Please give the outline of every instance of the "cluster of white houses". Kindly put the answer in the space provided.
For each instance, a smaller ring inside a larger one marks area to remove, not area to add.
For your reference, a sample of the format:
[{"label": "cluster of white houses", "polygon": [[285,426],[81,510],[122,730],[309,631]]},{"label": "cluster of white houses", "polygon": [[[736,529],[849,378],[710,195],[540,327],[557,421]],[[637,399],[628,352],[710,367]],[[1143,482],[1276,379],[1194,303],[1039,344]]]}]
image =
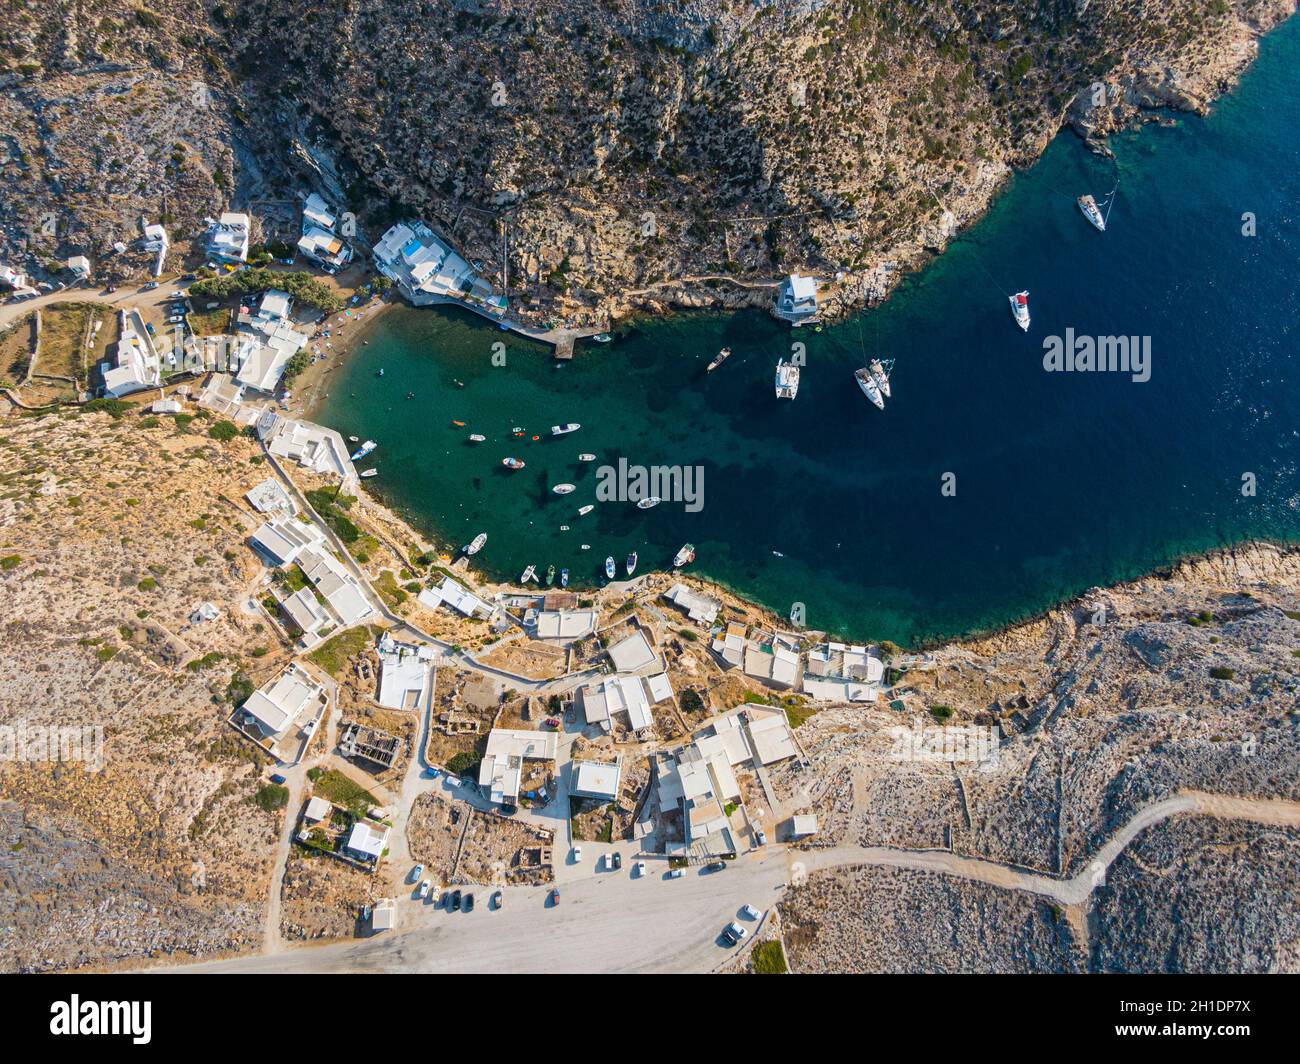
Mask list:
[{"label": "cluster of white houses", "polygon": [[414,220],[393,225],[374,246],[373,255],[377,268],[397,285],[407,299],[416,305],[453,302],[493,316],[503,315],[508,307],[506,297],[494,293],[492,286],[459,254],[422,221]]},{"label": "cluster of white houses", "polygon": [[297,252],[326,272],[332,274],[345,267],[352,258],[352,251],[338,231],[338,219],[321,197],[313,192],[306,199],[302,213],[302,234],[297,244]]},{"label": "cluster of white houses", "polygon": [[279,674],[254,691],[235,712],[232,720],[239,729],[283,762],[296,762],[323,715],[327,701],[323,685],[298,663],[292,663]]}]

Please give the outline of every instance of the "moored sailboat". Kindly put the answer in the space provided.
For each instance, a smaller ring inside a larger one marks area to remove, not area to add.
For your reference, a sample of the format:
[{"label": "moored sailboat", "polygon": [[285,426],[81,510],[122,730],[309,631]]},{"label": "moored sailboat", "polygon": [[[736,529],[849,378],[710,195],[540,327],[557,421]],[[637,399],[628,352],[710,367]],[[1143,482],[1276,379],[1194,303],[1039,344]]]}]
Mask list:
[{"label": "moored sailboat", "polygon": [[878,385],[883,396],[887,398],[891,396],[889,380],[889,375],[892,371],[894,360],[886,360],[882,362],[879,358],[871,359],[869,367],[872,376]]},{"label": "moored sailboat", "polygon": [[861,367],[855,371],[854,375],[859,387],[863,393],[878,409],[884,410],[884,399],[879,386],[868,367]]},{"label": "moored sailboat", "polygon": [[1009,298],[1011,309],[1016,322],[1022,330],[1028,332],[1030,325],[1030,315],[1028,307],[1028,291],[1024,290],[1015,294]]}]

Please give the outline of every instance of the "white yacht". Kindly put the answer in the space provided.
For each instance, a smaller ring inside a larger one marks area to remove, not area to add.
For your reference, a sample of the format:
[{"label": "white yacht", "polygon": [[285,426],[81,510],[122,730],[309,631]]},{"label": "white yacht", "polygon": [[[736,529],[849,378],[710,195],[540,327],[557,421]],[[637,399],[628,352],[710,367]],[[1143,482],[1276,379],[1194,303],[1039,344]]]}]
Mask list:
[{"label": "white yacht", "polygon": [[567,423],[563,425],[552,426],[550,430],[552,436],[559,436],[577,431],[582,426],[578,423]]},{"label": "white yacht", "polygon": [[884,399],[879,386],[868,368],[864,367],[856,370],[854,374],[858,384],[864,395],[879,409],[884,410]]},{"label": "white yacht", "polygon": [[883,396],[887,398],[891,397],[891,393],[889,381],[889,376],[892,371],[894,360],[881,360],[877,358],[871,360],[869,367],[871,375],[878,385]]},{"label": "white yacht", "polygon": [[471,542],[462,548],[466,555],[473,555],[479,552],[485,544],[487,540],[487,533],[479,533]]},{"label": "white yacht", "polygon": [[648,509],[658,505],[663,500],[659,497],[655,496],[650,496],[637,502],[637,507],[641,509]]},{"label": "white yacht", "polygon": [[1076,202],[1083,215],[1100,231],[1105,231],[1106,223],[1097,203],[1092,195],[1083,195],[1078,198]]},{"label": "white yacht", "polygon": [[1026,333],[1030,326],[1030,315],[1028,305],[1028,290],[1017,293],[1009,298],[1011,309],[1016,322]]},{"label": "white yacht", "polygon": [[525,584],[531,580],[536,580],[536,565],[531,564],[526,567],[521,576],[520,582]]},{"label": "white yacht", "polygon": [[594,509],[594,505],[588,504],[579,508],[578,512],[580,516],[585,515],[590,512]]},{"label": "white yacht", "polygon": [[552,490],[555,494],[564,495],[571,493],[575,490],[575,485],[568,483],[564,483],[553,486]]},{"label": "white yacht", "polygon": [[776,365],[775,380],[775,393],[777,398],[796,399],[800,378],[800,367],[780,359]]}]

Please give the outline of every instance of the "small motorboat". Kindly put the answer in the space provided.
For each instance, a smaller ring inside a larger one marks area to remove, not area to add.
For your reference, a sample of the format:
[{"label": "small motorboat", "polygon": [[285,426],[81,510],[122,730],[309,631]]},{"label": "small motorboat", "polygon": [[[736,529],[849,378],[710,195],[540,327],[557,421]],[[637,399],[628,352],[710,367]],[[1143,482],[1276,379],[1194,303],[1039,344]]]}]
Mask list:
[{"label": "small motorboat", "polygon": [[662,502],[662,498],[655,496],[650,496],[637,502],[637,507],[644,510],[652,508]]},{"label": "small motorboat", "polygon": [[628,555],[625,564],[626,572],[629,577],[633,575],[637,566],[638,560],[637,552],[634,551]]},{"label": "small motorboat", "polygon": [[585,551],[591,549],[590,544],[581,544],[580,549]]},{"label": "small motorboat", "polygon": [[556,575],[556,568],[553,564],[548,567],[545,578],[545,586],[552,586]]},{"label": "small motorboat", "polygon": [[687,543],[678,551],[674,558],[673,563],[673,568],[679,568],[691,562],[695,559],[695,549],[693,544]]},{"label": "small motorboat", "polygon": [[354,443],[359,442],[359,437],[354,435],[348,437],[349,442]]},{"label": "small motorboat", "polygon": [[1016,322],[1022,330],[1028,332],[1030,325],[1030,315],[1028,307],[1028,290],[1017,293],[1009,298],[1011,309]]},{"label": "small motorboat", "polygon": [[592,338],[594,342],[603,344],[611,342],[612,336],[608,333],[603,332],[595,335]]},{"label": "small motorboat", "polygon": [[471,442],[479,443],[486,441],[486,436],[479,434],[472,434],[467,438]]},{"label": "small motorboat", "polygon": [[562,588],[568,586],[569,578],[569,570],[565,568],[561,570],[560,577],[560,585]]},{"label": "small motorboat", "polygon": [[378,475],[378,471],[377,468],[371,468],[360,473],[359,476],[363,478],[370,478]]},{"label": "small motorboat", "polygon": [[563,483],[554,486],[552,489],[553,493],[560,495],[565,495],[571,493],[575,490],[575,485],[567,483]]},{"label": "small motorboat", "polygon": [[705,371],[710,373],[720,366],[730,356],[732,352],[729,347],[723,347],[718,354],[708,365]]},{"label": "small motorboat", "polygon": [[562,525],[558,527],[561,532],[566,532],[570,530],[570,525]]},{"label": "small motorboat", "polygon": [[588,504],[579,508],[578,513],[581,516],[591,512],[594,508],[594,504]]},{"label": "small motorboat", "polygon": [[582,426],[578,423],[566,423],[562,425],[551,426],[550,431],[552,436],[559,436],[577,431]]},{"label": "small motorboat", "polygon": [[480,533],[468,544],[461,548],[466,555],[473,555],[478,553],[487,542],[487,533]]},{"label": "small motorboat", "polygon": [[531,580],[536,580],[536,565],[530,564],[525,569],[521,575],[520,582],[525,584]]},{"label": "small motorboat", "polygon": [[605,563],[605,574],[608,579],[613,580],[616,575],[616,565],[613,556],[607,556]]},{"label": "small motorboat", "polygon": [[455,427],[465,427],[465,422],[461,420],[452,420],[451,424]]},{"label": "small motorboat", "polygon": [[596,455],[591,453],[583,453],[578,455],[578,460],[584,462],[590,462],[596,460]]},{"label": "small motorboat", "polygon": [[407,400],[411,400],[415,398],[415,393],[409,390],[405,397]]},{"label": "small motorboat", "polygon": [[350,456],[350,460],[355,462],[365,457],[376,449],[378,443],[368,440],[363,443],[361,447]]},{"label": "small motorboat", "polygon": [[382,378],[385,373],[384,369],[382,367],[377,370],[377,376]]},{"label": "small motorboat", "polygon": [[525,461],[512,457],[507,457],[502,460],[502,465],[507,468],[513,470],[518,470],[525,467]]}]

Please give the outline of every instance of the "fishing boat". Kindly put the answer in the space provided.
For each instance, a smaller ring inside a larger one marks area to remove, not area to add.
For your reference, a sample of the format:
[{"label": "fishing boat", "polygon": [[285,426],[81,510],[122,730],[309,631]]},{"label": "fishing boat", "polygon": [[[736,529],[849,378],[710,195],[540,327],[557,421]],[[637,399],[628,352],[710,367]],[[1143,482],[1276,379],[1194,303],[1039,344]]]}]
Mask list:
[{"label": "fishing boat", "polygon": [[568,524],[559,526],[560,531],[565,532],[570,531],[570,526]]},{"label": "fishing boat", "polygon": [[502,460],[502,465],[507,468],[513,470],[518,470],[525,467],[525,461],[512,457],[507,457]]},{"label": "fishing boat", "polygon": [[582,426],[578,423],[566,423],[563,425],[551,426],[550,431],[552,436],[559,436],[576,431]]},{"label": "fishing boat", "polygon": [[471,542],[462,548],[463,552],[467,555],[473,555],[479,552],[485,544],[487,540],[487,533],[479,533]]},{"label": "fishing boat", "polygon": [[591,512],[594,508],[594,504],[588,504],[579,508],[578,513],[581,516]]},{"label": "fishing boat", "polygon": [[525,584],[531,580],[536,579],[536,565],[530,564],[525,569],[521,575],[520,582]]},{"label": "fishing boat", "polygon": [[884,399],[878,384],[867,366],[855,370],[855,377],[859,386],[863,393],[878,409],[884,410]]},{"label": "fishing boat", "polygon": [[722,364],[733,353],[729,347],[723,347],[718,354],[708,365],[705,372],[712,372]]},{"label": "fishing boat", "polygon": [[1092,195],[1082,195],[1076,201],[1080,210],[1093,226],[1100,231],[1105,232],[1106,222],[1096,201]]},{"label": "fishing boat", "polygon": [[548,566],[545,578],[545,586],[552,586],[556,575],[556,568],[553,564]]},{"label": "fishing boat", "polygon": [[569,578],[569,570],[565,568],[560,571],[560,586],[563,588],[568,586]]},{"label": "fishing boat", "polygon": [[359,476],[363,478],[370,478],[378,475],[378,470],[375,468],[371,468],[360,473]]},{"label": "fishing boat", "polygon": [[688,543],[683,545],[674,557],[673,564],[673,568],[679,568],[691,562],[695,559],[695,549],[693,544]]},{"label": "fishing boat", "polygon": [[637,552],[634,551],[628,555],[625,564],[626,572],[629,577],[633,575],[637,566],[638,558]]},{"label": "fishing boat", "polygon": [[605,573],[607,578],[611,580],[615,578],[616,574],[616,565],[613,556],[607,556],[605,563]]},{"label": "fishing boat", "polygon": [[1030,325],[1030,315],[1028,307],[1028,290],[1017,293],[1009,298],[1011,309],[1016,322],[1022,330],[1028,332]]},{"label": "fishing boat", "polygon": [[878,385],[883,396],[887,398],[891,397],[891,393],[889,381],[889,377],[895,360],[887,360],[883,362],[877,358],[870,361],[869,368],[872,376]]},{"label": "fishing boat", "polygon": [[799,367],[782,359],[778,361],[775,376],[775,393],[777,398],[796,399],[800,377],[800,371]]},{"label": "fishing boat", "polygon": [[363,443],[361,447],[350,456],[350,460],[354,462],[359,460],[365,457],[376,449],[378,443],[368,440]]},{"label": "fishing boat", "polygon": [[553,493],[560,495],[565,495],[575,491],[575,485],[566,483],[555,485],[552,489]]},{"label": "fishing boat", "polygon": [[451,422],[454,427],[465,427],[465,422],[461,420],[454,420]]},{"label": "fishing boat", "polygon": [[590,462],[596,460],[597,455],[590,453],[583,453],[578,455],[578,460],[584,462]]},{"label": "fishing boat", "polygon": [[377,376],[382,378],[385,373],[384,369],[382,367],[377,370]]},{"label": "fishing boat", "polygon": [[611,342],[612,336],[608,333],[601,332],[595,335],[592,338],[594,342],[602,344]]},{"label": "fishing boat", "polygon": [[479,434],[472,434],[467,438],[471,442],[479,443],[486,441],[486,436]]},{"label": "fishing boat", "polygon": [[656,496],[650,496],[641,500],[636,504],[639,509],[647,509],[652,508],[660,503],[662,499]]},{"label": "fishing boat", "polygon": [[590,544],[581,544],[580,549],[584,551],[592,549],[591,548]]}]

